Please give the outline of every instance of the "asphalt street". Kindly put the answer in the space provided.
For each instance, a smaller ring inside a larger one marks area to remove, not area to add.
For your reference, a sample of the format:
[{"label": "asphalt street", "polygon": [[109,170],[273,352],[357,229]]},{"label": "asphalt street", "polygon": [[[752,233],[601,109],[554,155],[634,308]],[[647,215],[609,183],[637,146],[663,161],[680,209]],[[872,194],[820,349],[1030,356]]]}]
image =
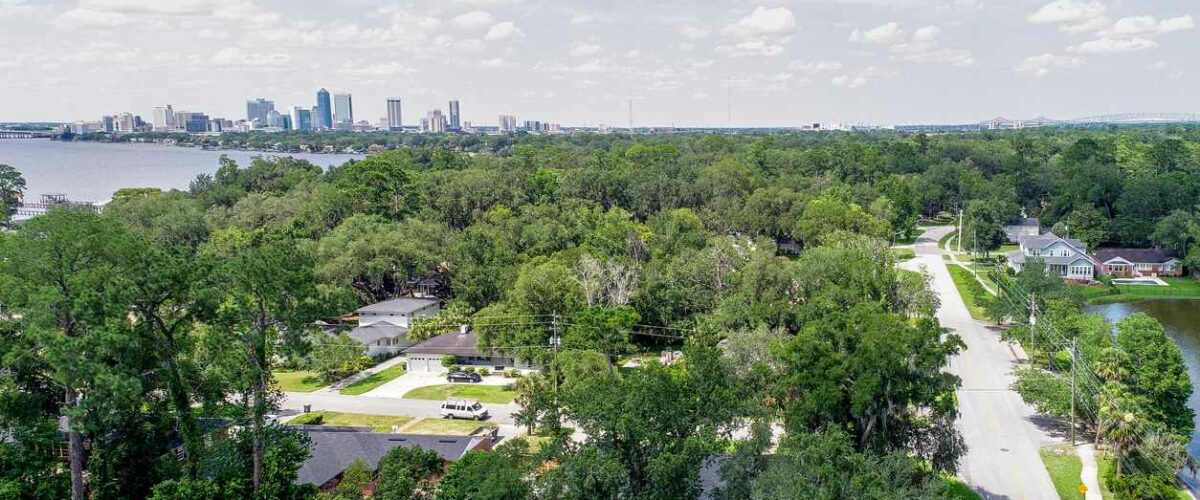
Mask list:
[{"label": "asphalt street", "polygon": [[988,324],[972,319],[950,275],[937,244],[939,239],[952,231],[952,226],[928,229],[918,240],[914,248],[917,257],[902,266],[909,269],[926,268],[932,277],[932,285],[939,295],[941,303],[937,316],[942,326],[963,338],[967,348],[951,360],[950,371],[962,378],[962,386],[957,393],[960,413],[958,425],[968,447],[967,453],[960,461],[959,476],[976,491],[987,499],[1059,499],[1056,491],[1038,453],[1039,446],[1057,442],[1034,423],[1035,413],[1011,387],[1013,380],[1012,371],[1016,366],[1015,355]]}]

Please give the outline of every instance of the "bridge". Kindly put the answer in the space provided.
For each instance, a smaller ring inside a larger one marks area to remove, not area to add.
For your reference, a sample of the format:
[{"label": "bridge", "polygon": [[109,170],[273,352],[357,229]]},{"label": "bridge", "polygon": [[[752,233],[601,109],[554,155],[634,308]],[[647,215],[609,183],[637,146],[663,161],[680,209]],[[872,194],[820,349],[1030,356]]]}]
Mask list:
[{"label": "bridge", "polygon": [[51,138],[59,134],[52,131],[46,131],[38,130],[34,131],[26,130],[6,130],[0,129],[0,139],[28,139]]},{"label": "bridge", "polygon": [[1143,112],[1139,113],[1127,113],[1100,115],[1067,120],[1064,123],[1079,124],[1144,124],[1167,123],[1193,123],[1200,122],[1200,113],[1154,113]]},{"label": "bridge", "polygon": [[51,210],[59,208],[71,208],[98,212],[101,205],[91,202],[72,201],[62,194],[46,194],[41,196],[40,201],[36,203],[29,203],[21,202],[17,204],[14,216],[14,220],[19,221],[27,220],[33,217],[44,214]]}]

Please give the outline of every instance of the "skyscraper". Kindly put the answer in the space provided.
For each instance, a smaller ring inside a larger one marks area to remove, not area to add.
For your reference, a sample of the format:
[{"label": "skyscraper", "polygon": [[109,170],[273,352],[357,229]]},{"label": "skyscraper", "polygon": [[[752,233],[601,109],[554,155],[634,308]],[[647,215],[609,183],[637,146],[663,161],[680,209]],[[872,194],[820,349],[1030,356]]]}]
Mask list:
[{"label": "skyscraper", "polygon": [[257,121],[256,127],[264,127],[269,126],[269,120],[268,116],[270,112],[275,110],[274,102],[262,98],[258,98],[254,100],[247,101],[247,121],[254,123]]},{"label": "skyscraper", "polygon": [[387,99],[387,121],[388,129],[392,131],[398,131],[402,130],[401,99],[397,97]]},{"label": "skyscraper", "polygon": [[314,128],[321,129],[325,129],[332,128],[333,123],[332,118],[332,110],[329,93],[326,89],[322,88],[317,91],[317,104],[314,109],[313,124]]},{"label": "skyscraper", "polygon": [[292,110],[292,123],[295,130],[300,131],[310,131],[314,129],[313,118],[313,114],[311,110],[307,108],[299,106],[294,106]]},{"label": "skyscraper", "polygon": [[171,105],[157,106],[153,108],[152,122],[154,131],[169,131],[175,129],[175,118],[174,111]]},{"label": "skyscraper", "polygon": [[352,129],[354,124],[351,94],[333,94],[333,118],[334,128],[341,130],[348,130]]},{"label": "skyscraper", "polygon": [[428,123],[426,131],[432,133],[444,133],[446,130],[446,120],[445,116],[440,109],[435,109],[428,112],[427,117]]},{"label": "skyscraper", "polygon": [[500,115],[498,124],[500,132],[512,132],[516,131],[517,121],[515,116],[511,115]]},{"label": "skyscraper", "polygon": [[449,100],[449,130],[454,131],[461,131],[460,110],[460,105],[457,99]]}]

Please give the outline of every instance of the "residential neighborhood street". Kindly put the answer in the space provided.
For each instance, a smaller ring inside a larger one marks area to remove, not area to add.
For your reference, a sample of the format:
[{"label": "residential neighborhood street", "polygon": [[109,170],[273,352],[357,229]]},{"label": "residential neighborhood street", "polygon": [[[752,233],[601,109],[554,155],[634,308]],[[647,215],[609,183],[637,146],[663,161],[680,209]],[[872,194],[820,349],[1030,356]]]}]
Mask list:
[{"label": "residential neighborhood street", "polygon": [[1038,453],[1039,446],[1057,442],[1034,424],[1035,413],[1010,387],[1013,381],[1012,372],[1015,356],[1008,346],[999,340],[999,333],[982,322],[972,319],[950,275],[938,246],[939,239],[952,231],[952,226],[929,228],[918,240],[914,248],[917,257],[901,266],[915,271],[925,267],[932,276],[932,284],[942,301],[937,316],[943,327],[960,336],[968,347],[951,361],[950,371],[962,378],[962,386],[957,393],[960,413],[958,423],[968,449],[960,464],[959,474],[968,484],[985,498],[1007,499],[1058,499],[1058,495]]}]

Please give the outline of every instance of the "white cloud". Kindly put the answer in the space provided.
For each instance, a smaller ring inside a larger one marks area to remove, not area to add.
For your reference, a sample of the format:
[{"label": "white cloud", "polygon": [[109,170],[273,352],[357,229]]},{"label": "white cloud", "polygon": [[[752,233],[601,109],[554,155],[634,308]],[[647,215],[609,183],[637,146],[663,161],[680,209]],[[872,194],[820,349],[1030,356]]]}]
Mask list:
[{"label": "white cloud", "polygon": [[416,71],[396,62],[383,63],[363,65],[352,63],[345,63],[338,69],[337,73],[349,76],[366,77],[383,77],[414,73]]},{"label": "white cloud", "polygon": [[508,67],[510,64],[505,60],[501,58],[493,58],[491,59],[483,60],[478,62],[477,66],[481,68],[485,68],[490,69]]},{"label": "white cloud", "polygon": [[783,45],[774,44],[761,40],[751,40],[738,43],[734,45],[720,45],[715,48],[715,52],[733,57],[766,56],[775,56],[781,54],[784,50]]},{"label": "white cloud", "polygon": [[834,86],[853,89],[862,87],[866,85],[867,81],[866,77],[861,75],[852,77],[845,75],[840,75],[832,78],[831,82]]},{"label": "white cloud", "polygon": [[626,52],[625,57],[630,58],[637,58],[642,56],[642,54],[641,50],[637,49],[633,49]]},{"label": "white cloud", "polygon": [[788,68],[792,70],[810,74],[824,72],[835,72],[843,69],[843,63],[836,61],[829,61],[807,62],[793,61],[789,64]]},{"label": "white cloud", "polygon": [[520,38],[524,37],[524,32],[512,22],[508,21],[504,21],[496,24],[490,27],[485,35],[484,39],[488,41],[496,41],[500,40]]},{"label": "white cloud", "polygon": [[882,44],[894,43],[903,39],[906,35],[897,22],[889,22],[884,24],[863,32],[855,29],[850,36],[850,42],[858,42]]},{"label": "white cloud", "polygon": [[1101,16],[1105,13],[1106,7],[1100,1],[1064,0],[1056,0],[1042,6],[1043,7],[1027,16],[1027,21],[1034,24],[1080,23]]},{"label": "white cloud", "polygon": [[692,94],[692,98],[698,100],[702,100],[709,99],[710,95],[706,92],[702,91],[697,91]]},{"label": "white cloud", "polygon": [[1128,38],[1121,38],[1103,37],[1103,38],[1087,41],[1077,45],[1069,47],[1068,50],[1072,52],[1084,54],[1111,54],[1133,52],[1156,48],[1160,45],[1153,40],[1145,38],[1136,37]]},{"label": "white cloud", "polygon": [[451,22],[455,27],[465,30],[480,30],[488,27],[494,25],[496,21],[494,16],[489,12],[480,10],[476,10],[461,14],[453,18]]},{"label": "white cloud", "polygon": [[705,69],[710,68],[714,65],[715,61],[711,59],[696,61],[690,64],[691,69]]},{"label": "white cloud", "polygon": [[1086,60],[1078,56],[1060,55],[1049,53],[1043,53],[1043,54],[1026,58],[1013,69],[1018,73],[1027,76],[1038,78],[1044,77],[1049,74],[1055,69],[1081,67]]},{"label": "white cloud", "polygon": [[739,37],[751,38],[769,35],[777,35],[786,34],[795,30],[797,24],[795,17],[791,10],[785,7],[769,8],[759,6],[750,14],[727,26],[725,32]]},{"label": "white cloud", "polygon": [[696,20],[692,19],[686,19],[675,22],[675,28],[678,33],[685,38],[692,40],[697,40],[705,38],[711,35],[712,31],[708,27]]},{"label": "white cloud", "polygon": [[905,54],[896,55],[896,59],[903,61],[924,64],[943,64],[962,67],[974,65],[975,60],[971,51],[966,49],[944,48],[933,50],[921,51]]},{"label": "white cloud", "polygon": [[481,6],[506,5],[519,4],[522,0],[452,0],[456,3]]},{"label": "white cloud", "polygon": [[585,25],[594,22],[595,18],[591,15],[583,13],[578,13],[573,16],[568,22],[572,25]]},{"label": "white cloud", "polygon": [[1195,25],[1192,15],[1185,15],[1177,17],[1159,20],[1152,16],[1140,16],[1128,17],[1117,20],[1112,26],[1109,32],[1116,35],[1135,35],[1162,34],[1193,29]]},{"label": "white cloud", "polygon": [[55,18],[54,23],[58,28],[66,30],[98,28],[109,28],[127,25],[134,21],[131,17],[123,13],[80,8],[76,8],[64,12]]},{"label": "white cloud", "polygon": [[211,13],[214,2],[210,0],[157,0],[153,1],[137,0],[79,0],[79,7],[92,10],[140,14],[186,15],[193,14],[206,14]]},{"label": "white cloud", "polygon": [[217,52],[211,57],[210,62],[216,66],[237,67],[282,67],[287,65],[292,58],[286,53],[253,53],[244,51],[237,47],[227,47]]},{"label": "white cloud", "polygon": [[1113,23],[1107,16],[1100,16],[1074,24],[1064,24],[1059,26],[1059,31],[1071,34],[1090,33],[1102,30],[1107,28]]},{"label": "white cloud", "polygon": [[569,51],[569,55],[579,57],[593,55],[601,52],[602,48],[600,45],[594,44],[579,44]]}]

